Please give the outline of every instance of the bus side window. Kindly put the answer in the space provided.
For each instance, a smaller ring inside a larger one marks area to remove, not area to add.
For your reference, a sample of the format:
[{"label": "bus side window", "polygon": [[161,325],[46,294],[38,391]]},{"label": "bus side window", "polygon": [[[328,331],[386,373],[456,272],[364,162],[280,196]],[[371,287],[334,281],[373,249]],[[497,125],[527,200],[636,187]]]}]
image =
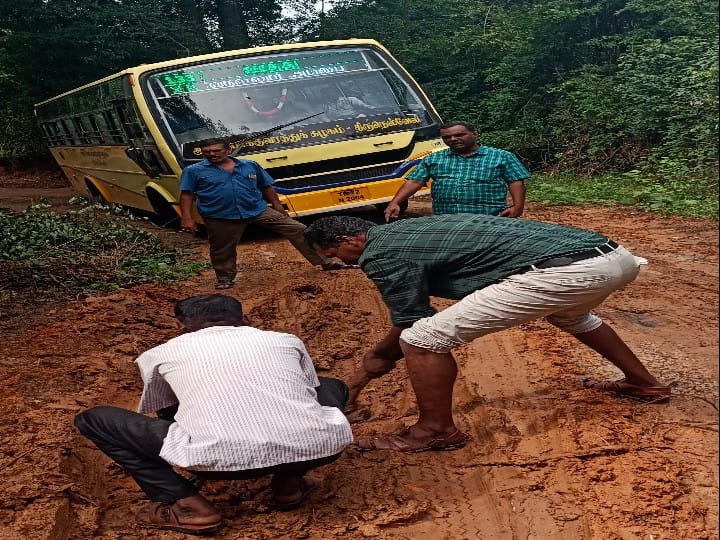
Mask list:
[{"label": "bus side window", "polygon": [[46,122],[42,124],[42,128],[47,140],[48,146],[58,146],[62,144],[63,138],[57,123],[55,120],[50,122]]},{"label": "bus side window", "polygon": [[111,136],[112,142],[122,144],[124,140],[121,129],[118,126],[119,123],[115,116],[115,111],[111,110],[106,110],[102,112],[107,128],[107,133]]},{"label": "bus side window", "polygon": [[41,131],[45,140],[48,145],[49,146],[53,146],[52,142],[51,141],[51,133],[49,127],[46,123],[41,123],[43,124],[40,124]]},{"label": "bus side window", "polygon": [[62,129],[63,137],[65,144],[70,145],[75,145],[75,139],[73,131],[71,128],[71,124],[65,119],[60,119],[60,125]]},{"label": "bus side window", "polygon": [[145,138],[143,127],[132,109],[129,109],[127,105],[120,105],[115,108],[120,119],[125,134],[128,140],[144,140]]},{"label": "bus side window", "polygon": [[92,142],[89,136],[88,137],[88,132],[83,122],[81,117],[74,117],[73,120],[74,126],[79,139],[80,139],[81,143],[88,144]]},{"label": "bus side window", "polygon": [[98,124],[98,119],[95,114],[89,113],[87,116],[88,122],[91,128],[91,129],[88,133],[89,136],[94,142],[102,144],[104,141],[103,134]]}]

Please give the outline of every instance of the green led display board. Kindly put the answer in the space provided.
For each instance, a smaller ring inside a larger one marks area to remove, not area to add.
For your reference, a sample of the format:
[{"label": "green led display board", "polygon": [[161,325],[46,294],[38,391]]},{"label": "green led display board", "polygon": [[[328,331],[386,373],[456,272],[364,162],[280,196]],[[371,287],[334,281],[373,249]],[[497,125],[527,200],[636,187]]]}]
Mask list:
[{"label": "green led display board", "polygon": [[186,69],[154,75],[168,94],[176,95],[228,88],[241,87],[321,76],[350,71],[365,70],[369,69],[362,52],[357,49],[324,51],[313,53],[290,53],[285,55],[242,58],[196,66]]},{"label": "green led display board", "polygon": [[242,69],[244,74],[248,76],[271,73],[294,71],[302,69],[300,61],[296,59],[291,60],[275,61],[245,65]]}]

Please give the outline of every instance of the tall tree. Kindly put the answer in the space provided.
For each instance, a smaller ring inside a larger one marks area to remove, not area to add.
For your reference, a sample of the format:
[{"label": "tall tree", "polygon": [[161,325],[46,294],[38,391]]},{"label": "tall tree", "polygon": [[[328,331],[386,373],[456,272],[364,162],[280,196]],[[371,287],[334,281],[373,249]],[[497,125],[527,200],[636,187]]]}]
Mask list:
[{"label": "tall tree", "polygon": [[247,21],[248,15],[244,9],[244,4],[233,0],[217,0],[217,10],[216,14],[218,21],[218,26],[221,36],[221,44],[223,49],[235,49],[246,48],[250,46],[251,40]]},{"label": "tall tree", "polygon": [[324,32],[336,37],[371,36],[387,44],[430,93],[444,118],[465,118],[480,127],[485,142],[512,149],[536,166],[544,164],[595,173],[610,169],[626,170],[643,163],[670,163],[700,170],[709,178],[717,169],[717,139],[718,23],[717,0],[672,0],[655,4],[640,0],[542,0],[485,1],[453,0],[438,5],[413,0],[336,0],[324,24]]},{"label": "tall tree", "polygon": [[241,48],[274,42],[288,36],[279,22],[282,17],[280,1],[270,0],[27,0],[23,2],[0,1],[0,115],[9,120],[0,132],[0,157],[9,157],[26,152],[34,153],[43,148],[32,115],[33,103],[131,66],[225,49]]}]

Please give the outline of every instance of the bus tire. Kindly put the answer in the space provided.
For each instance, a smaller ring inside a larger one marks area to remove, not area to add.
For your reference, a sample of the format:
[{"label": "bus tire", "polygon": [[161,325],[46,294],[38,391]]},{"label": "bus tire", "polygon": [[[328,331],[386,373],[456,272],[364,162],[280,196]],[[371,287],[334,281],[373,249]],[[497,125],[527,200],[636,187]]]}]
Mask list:
[{"label": "bus tire", "polygon": [[91,203],[95,204],[108,205],[109,203],[96,186],[92,181],[85,177],[86,188],[89,194],[89,199]]},{"label": "bus tire", "polygon": [[164,227],[175,228],[179,228],[180,224],[180,217],[177,212],[173,209],[172,205],[164,197],[154,190],[148,188],[147,193],[147,197],[152,207],[156,217],[156,223]]}]

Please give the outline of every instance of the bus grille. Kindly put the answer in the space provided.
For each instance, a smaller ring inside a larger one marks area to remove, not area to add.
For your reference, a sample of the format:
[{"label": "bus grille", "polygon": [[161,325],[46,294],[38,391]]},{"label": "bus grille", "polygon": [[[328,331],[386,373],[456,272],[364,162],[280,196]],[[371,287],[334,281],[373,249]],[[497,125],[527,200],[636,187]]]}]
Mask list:
[{"label": "bus grille", "polygon": [[[274,187],[280,192],[307,191],[315,189],[322,189],[354,183],[360,180],[373,179],[377,177],[386,177],[392,175],[402,162],[398,163],[352,170],[320,175],[307,178],[299,178],[288,180],[278,180]],[[272,177],[272,169],[267,169]]]}]

